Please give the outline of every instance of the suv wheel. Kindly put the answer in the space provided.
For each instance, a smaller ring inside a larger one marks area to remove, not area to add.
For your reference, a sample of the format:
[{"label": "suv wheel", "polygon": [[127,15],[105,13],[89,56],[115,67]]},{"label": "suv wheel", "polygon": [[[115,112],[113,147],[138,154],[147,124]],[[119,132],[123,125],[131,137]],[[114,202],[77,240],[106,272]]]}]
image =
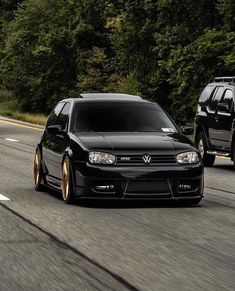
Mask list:
[{"label": "suv wheel", "polygon": [[206,139],[204,133],[201,132],[197,135],[196,140],[196,146],[198,149],[201,155],[203,162],[204,166],[207,167],[212,167],[214,163],[215,159],[215,155],[213,155],[207,154],[208,147],[207,146]]}]

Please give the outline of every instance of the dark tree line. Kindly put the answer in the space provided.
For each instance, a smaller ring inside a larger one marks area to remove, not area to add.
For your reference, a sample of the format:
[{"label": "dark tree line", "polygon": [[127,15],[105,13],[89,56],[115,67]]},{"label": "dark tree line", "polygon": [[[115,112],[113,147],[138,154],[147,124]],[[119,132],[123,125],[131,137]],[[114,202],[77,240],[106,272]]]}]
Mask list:
[{"label": "dark tree line", "polygon": [[33,112],[48,112],[57,100],[67,97],[76,97],[79,92],[122,92],[139,94],[148,99],[157,101],[179,121],[184,122],[192,120],[199,93],[204,86],[216,76],[221,75],[235,75],[235,1],[231,0],[119,0],[16,0],[0,0],[0,83],[13,92],[21,106],[22,110]]}]

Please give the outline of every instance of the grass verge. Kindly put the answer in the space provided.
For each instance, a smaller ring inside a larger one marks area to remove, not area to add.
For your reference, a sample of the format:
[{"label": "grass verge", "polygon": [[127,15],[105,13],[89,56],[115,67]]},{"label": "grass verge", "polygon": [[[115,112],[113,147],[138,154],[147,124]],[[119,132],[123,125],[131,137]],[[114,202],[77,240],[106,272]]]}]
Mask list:
[{"label": "grass verge", "polygon": [[0,102],[0,115],[23,121],[41,125],[45,125],[47,120],[47,117],[41,114],[38,114],[24,113],[19,110],[19,106],[16,100],[12,99],[14,100]]}]

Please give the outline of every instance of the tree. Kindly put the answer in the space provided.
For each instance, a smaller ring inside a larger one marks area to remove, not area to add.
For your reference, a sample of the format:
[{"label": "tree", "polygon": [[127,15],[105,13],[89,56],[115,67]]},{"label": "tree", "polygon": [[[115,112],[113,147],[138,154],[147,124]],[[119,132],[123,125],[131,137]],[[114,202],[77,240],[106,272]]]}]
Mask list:
[{"label": "tree", "polygon": [[66,91],[69,91],[74,88],[74,81],[76,78],[76,72],[75,68],[76,54],[73,44],[71,32],[74,25],[74,18],[76,7],[74,3],[61,0],[51,0],[47,1],[39,0],[26,0],[19,7],[14,18],[8,25],[6,29],[7,35],[1,65],[1,73],[4,84],[15,93],[16,97],[24,110],[28,111],[37,112],[47,111],[53,101]]},{"label": "tree", "polygon": [[107,91],[139,94],[148,99],[157,101],[180,122],[192,121],[198,96],[202,88],[217,75],[223,75],[234,74],[234,29],[235,5],[233,0],[197,0],[157,0],[102,0],[96,1],[95,6],[93,0],[47,0],[0,0],[4,4],[0,14],[0,32],[2,36],[0,43],[0,79],[8,88],[12,90],[22,106],[24,110],[36,112],[42,111],[47,112],[56,101],[65,97],[76,96],[81,92],[103,92]]},{"label": "tree", "polygon": [[217,6],[220,13],[223,17],[224,27],[227,31],[234,31],[235,29],[235,2],[232,0],[221,0],[218,2],[218,6]]},{"label": "tree", "polygon": [[235,33],[233,32],[227,33],[213,29],[207,31],[195,41],[185,47],[181,47],[172,51],[170,56],[165,64],[170,75],[169,82],[174,89],[170,97],[172,101],[172,111],[176,120],[179,122],[185,122],[191,119],[194,113],[199,95],[199,93],[208,82],[213,80],[215,76],[224,76],[233,74],[235,70]]}]

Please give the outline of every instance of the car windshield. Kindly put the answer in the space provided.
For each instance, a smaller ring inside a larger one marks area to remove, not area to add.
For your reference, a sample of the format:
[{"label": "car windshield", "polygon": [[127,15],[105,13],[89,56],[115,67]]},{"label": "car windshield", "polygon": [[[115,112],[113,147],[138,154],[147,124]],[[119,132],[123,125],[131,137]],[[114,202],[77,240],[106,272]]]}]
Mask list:
[{"label": "car windshield", "polygon": [[76,103],[75,108],[73,130],[83,132],[157,132],[176,132],[177,130],[175,126],[169,118],[157,105],[140,102],[117,102],[114,101],[110,102],[92,102]]}]

